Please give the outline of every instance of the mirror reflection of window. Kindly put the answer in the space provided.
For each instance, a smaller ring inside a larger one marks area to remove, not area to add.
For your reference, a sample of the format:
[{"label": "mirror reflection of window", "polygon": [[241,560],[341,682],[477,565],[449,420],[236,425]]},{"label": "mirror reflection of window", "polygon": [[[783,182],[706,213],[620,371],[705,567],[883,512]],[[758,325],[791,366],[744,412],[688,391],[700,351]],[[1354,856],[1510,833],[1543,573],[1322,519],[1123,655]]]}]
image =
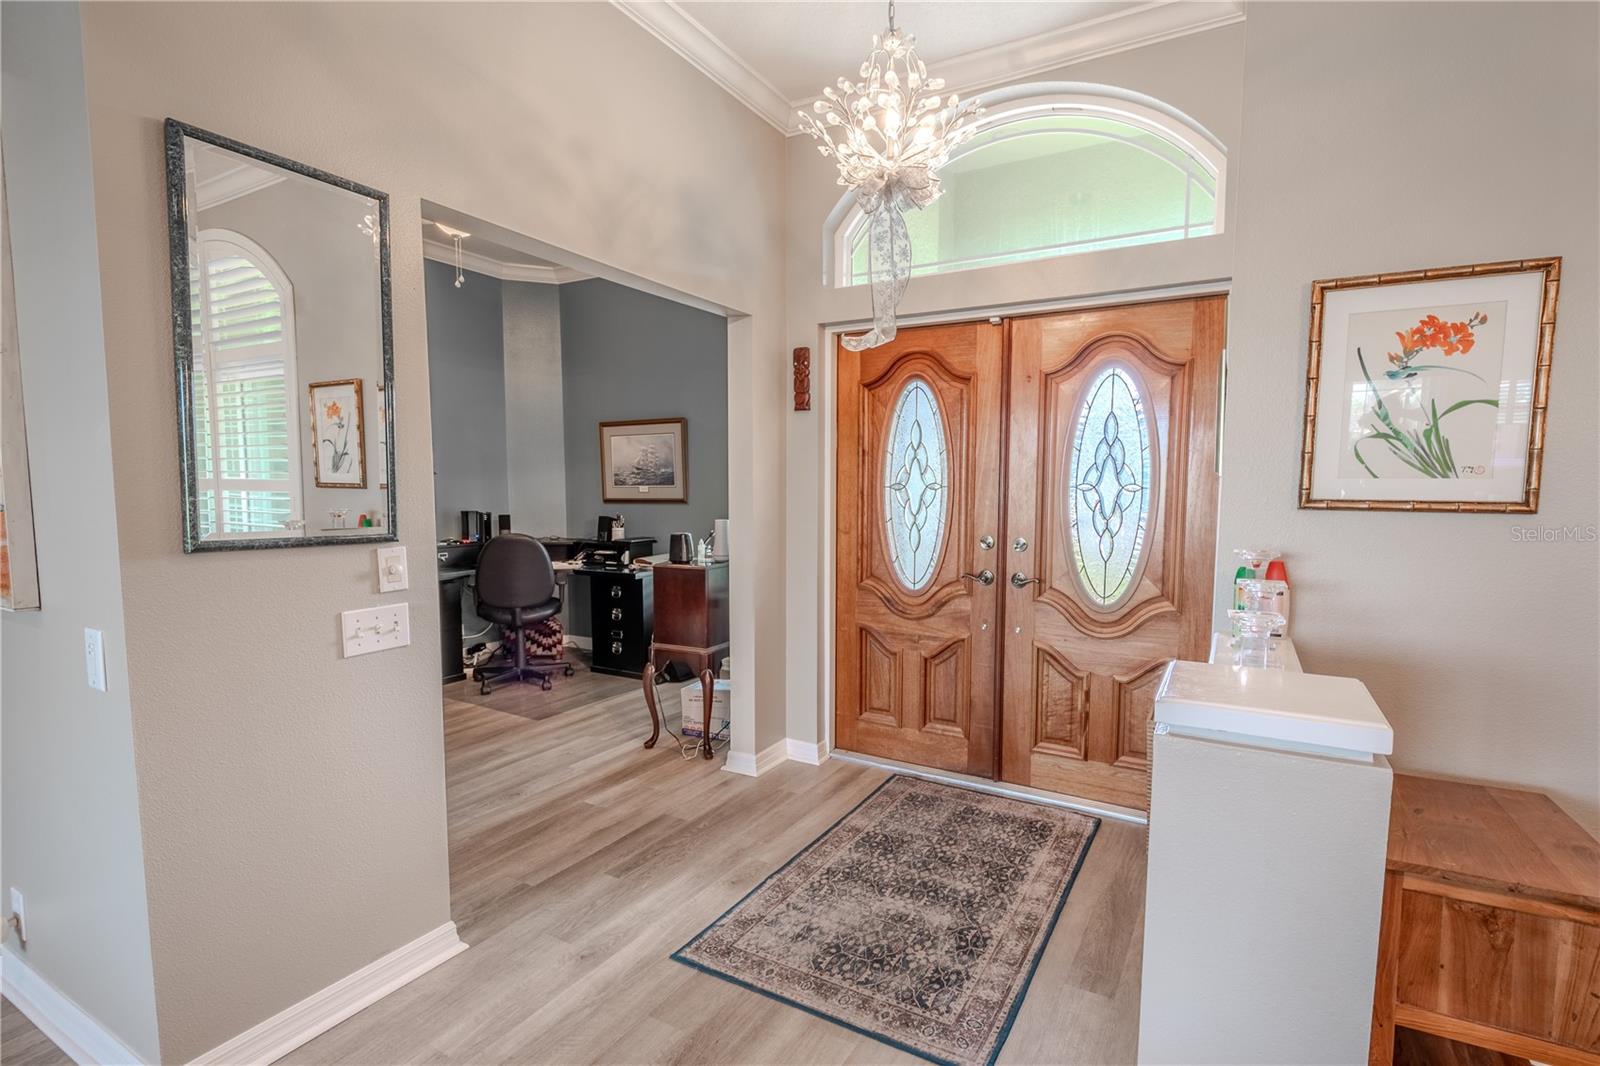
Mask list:
[{"label": "mirror reflection of window", "polygon": [[[386,196],[381,192],[168,119],[166,126],[169,233],[174,248],[175,310],[189,325],[175,340],[179,407],[184,426],[180,467],[185,489],[184,551],[395,539],[388,442],[392,418],[386,400],[392,381],[388,319]],[[348,412],[331,431],[317,422],[329,408]]]},{"label": "mirror reflection of window", "polygon": [[204,325],[195,363],[194,390],[195,458],[201,535],[286,535],[304,530],[304,515],[299,476],[300,424],[295,375],[295,341],[292,288],[286,274],[264,249],[236,232],[212,229],[199,234],[202,268],[191,289],[193,321]]}]

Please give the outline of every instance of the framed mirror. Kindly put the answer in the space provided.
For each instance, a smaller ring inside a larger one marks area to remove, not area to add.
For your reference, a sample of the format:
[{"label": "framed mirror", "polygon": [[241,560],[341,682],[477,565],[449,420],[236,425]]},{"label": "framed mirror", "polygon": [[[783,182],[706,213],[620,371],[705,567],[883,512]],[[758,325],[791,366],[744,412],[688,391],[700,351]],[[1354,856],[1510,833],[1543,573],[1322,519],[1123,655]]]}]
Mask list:
[{"label": "framed mirror", "polygon": [[164,126],[185,552],[396,540],[392,355],[388,194],[168,118]]}]

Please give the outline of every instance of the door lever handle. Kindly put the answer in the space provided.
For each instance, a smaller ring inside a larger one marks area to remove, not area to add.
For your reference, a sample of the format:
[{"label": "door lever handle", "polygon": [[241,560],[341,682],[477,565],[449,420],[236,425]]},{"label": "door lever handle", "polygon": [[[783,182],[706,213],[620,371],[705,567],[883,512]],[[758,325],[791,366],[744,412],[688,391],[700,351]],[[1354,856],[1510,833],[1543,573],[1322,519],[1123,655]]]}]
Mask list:
[{"label": "door lever handle", "polygon": [[975,574],[971,573],[962,573],[960,578],[974,580],[984,586],[989,586],[993,584],[995,580],[995,576],[992,570],[984,569]]},{"label": "door lever handle", "polygon": [[1010,582],[1012,586],[1018,589],[1022,589],[1031,584],[1041,583],[1041,579],[1035,578],[1029,578],[1019,571],[1012,574],[1010,578]]}]

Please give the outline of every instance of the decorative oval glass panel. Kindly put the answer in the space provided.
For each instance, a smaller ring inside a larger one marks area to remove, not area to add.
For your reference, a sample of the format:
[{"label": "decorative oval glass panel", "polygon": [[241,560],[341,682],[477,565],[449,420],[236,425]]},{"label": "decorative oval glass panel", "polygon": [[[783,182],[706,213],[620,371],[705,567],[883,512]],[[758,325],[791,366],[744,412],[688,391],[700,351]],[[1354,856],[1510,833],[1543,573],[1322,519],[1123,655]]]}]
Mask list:
[{"label": "decorative oval glass panel", "polygon": [[1105,611],[1116,610],[1132,591],[1143,564],[1152,517],[1157,442],[1142,388],[1126,367],[1111,364],[1091,381],[1080,399],[1065,464],[1065,521],[1069,551],[1077,581],[1092,607]]},{"label": "decorative oval glass panel", "polygon": [[885,444],[884,515],[891,564],[898,579],[912,592],[920,591],[931,581],[942,549],[949,505],[948,460],[945,434],[938,400],[928,381],[914,377],[906,382],[893,405]]}]

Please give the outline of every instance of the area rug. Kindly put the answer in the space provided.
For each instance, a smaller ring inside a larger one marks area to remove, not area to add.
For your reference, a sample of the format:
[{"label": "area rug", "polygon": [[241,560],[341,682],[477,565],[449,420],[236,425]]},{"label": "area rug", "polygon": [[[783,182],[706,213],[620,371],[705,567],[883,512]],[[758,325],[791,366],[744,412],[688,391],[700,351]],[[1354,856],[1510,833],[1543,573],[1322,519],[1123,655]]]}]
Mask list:
[{"label": "area rug", "polygon": [[989,1065],[997,1057],[1100,822],[1083,814],[897,774],[671,957],[676,960],[795,1006],[936,1063]]}]

